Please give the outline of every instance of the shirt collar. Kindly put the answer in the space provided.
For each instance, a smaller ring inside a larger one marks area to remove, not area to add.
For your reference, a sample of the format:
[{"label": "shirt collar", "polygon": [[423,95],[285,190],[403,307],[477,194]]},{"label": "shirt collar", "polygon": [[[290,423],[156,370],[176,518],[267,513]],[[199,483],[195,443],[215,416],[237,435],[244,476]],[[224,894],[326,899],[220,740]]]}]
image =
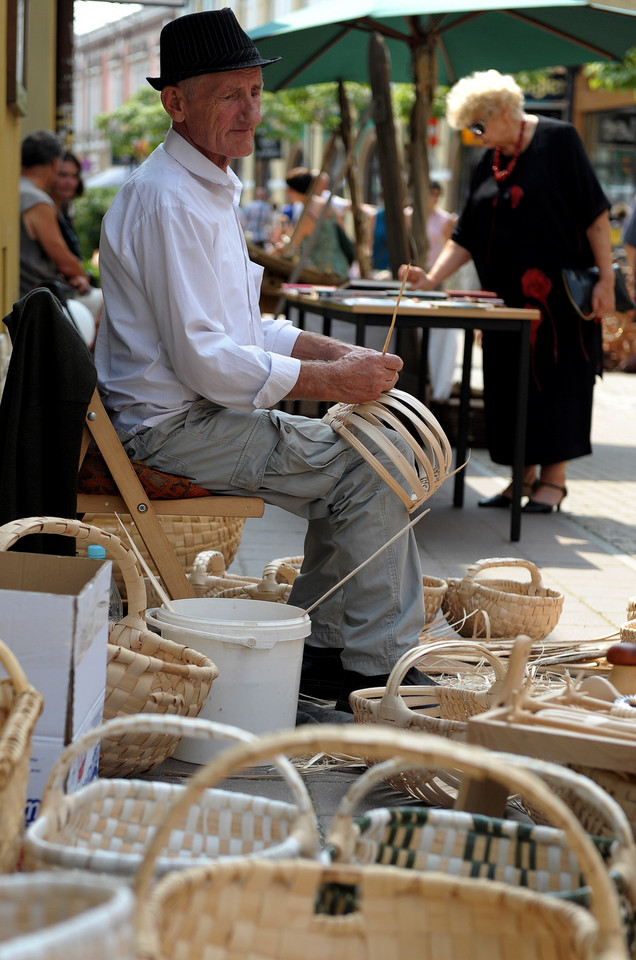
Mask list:
[{"label": "shirt collar", "polygon": [[201,153],[172,128],[170,128],[163,143],[163,147],[170,156],[195,175],[225,188],[229,193],[233,195],[234,203],[238,204],[242,190],[241,182],[229,166],[225,172]]}]

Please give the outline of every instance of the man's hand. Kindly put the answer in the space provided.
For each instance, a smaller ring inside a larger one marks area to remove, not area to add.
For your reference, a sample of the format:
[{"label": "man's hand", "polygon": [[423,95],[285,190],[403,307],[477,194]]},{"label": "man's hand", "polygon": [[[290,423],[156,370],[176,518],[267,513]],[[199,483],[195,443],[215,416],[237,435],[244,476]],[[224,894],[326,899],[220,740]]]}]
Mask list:
[{"label": "man's hand", "polygon": [[392,354],[384,354],[365,348],[355,348],[335,361],[303,361],[297,383],[287,396],[291,399],[306,399],[331,402],[360,403],[374,400],[395,386],[403,363],[400,357]]}]

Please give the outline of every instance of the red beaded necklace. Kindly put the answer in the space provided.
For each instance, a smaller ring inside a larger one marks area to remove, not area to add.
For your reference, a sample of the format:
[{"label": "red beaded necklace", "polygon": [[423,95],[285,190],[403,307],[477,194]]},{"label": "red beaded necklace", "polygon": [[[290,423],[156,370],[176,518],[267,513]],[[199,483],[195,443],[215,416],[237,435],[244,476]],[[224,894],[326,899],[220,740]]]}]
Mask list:
[{"label": "red beaded necklace", "polygon": [[497,147],[495,151],[492,168],[495,179],[498,183],[503,182],[510,177],[516,165],[521,149],[522,142],[526,121],[522,120],[518,139],[516,144],[514,153],[511,159],[505,168],[500,169],[501,148]]}]

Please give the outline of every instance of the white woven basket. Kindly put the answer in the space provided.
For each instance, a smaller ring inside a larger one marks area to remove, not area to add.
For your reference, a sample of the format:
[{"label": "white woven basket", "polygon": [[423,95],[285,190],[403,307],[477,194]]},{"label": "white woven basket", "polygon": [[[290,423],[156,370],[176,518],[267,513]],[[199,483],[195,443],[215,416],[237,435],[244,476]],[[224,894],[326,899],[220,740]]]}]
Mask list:
[{"label": "white woven basket", "polygon": [[[123,736],[146,731],[198,738],[249,742],[257,738],[244,730],[202,719],[142,715],[110,721],[80,738],[63,752],[50,774],[38,817],[25,834],[25,865],[28,869],[71,868],[115,875],[128,881],[138,869],[158,822],[184,789],[183,785],[158,781],[126,779],[99,779],[69,795],[64,794],[64,782],[73,763],[102,739]],[[187,824],[173,831],[157,863],[158,875],[210,859],[283,858],[315,854],[319,841],[311,800],[297,770],[283,757],[275,762],[292,795],[293,804],[221,789],[206,791],[190,811]]]},{"label": "white woven basket", "polygon": [[135,960],[134,915],[135,905],[131,890],[104,877],[93,877],[74,871],[32,873],[0,877],[0,960]]}]

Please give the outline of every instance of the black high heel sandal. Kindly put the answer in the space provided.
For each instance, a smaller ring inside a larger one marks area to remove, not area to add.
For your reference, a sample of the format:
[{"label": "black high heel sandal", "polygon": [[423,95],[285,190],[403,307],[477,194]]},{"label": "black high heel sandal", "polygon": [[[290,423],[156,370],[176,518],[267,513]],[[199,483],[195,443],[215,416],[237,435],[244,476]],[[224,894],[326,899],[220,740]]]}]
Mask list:
[{"label": "black high heel sandal", "polygon": [[533,491],[542,486],[550,487],[561,491],[562,495],[558,502],[554,504],[550,504],[540,501],[529,499],[522,509],[522,513],[533,514],[547,514],[552,512],[553,510],[560,511],[562,501],[566,497],[568,492],[566,487],[554,484],[549,482],[538,480],[533,487]]},{"label": "black high heel sandal", "polygon": [[[477,502],[479,507],[492,508],[503,508],[507,509],[511,507],[512,501],[512,496],[509,497],[502,493],[486,498],[481,499]],[[523,487],[522,496],[527,496],[534,490],[534,484],[527,483],[523,483]]]}]

